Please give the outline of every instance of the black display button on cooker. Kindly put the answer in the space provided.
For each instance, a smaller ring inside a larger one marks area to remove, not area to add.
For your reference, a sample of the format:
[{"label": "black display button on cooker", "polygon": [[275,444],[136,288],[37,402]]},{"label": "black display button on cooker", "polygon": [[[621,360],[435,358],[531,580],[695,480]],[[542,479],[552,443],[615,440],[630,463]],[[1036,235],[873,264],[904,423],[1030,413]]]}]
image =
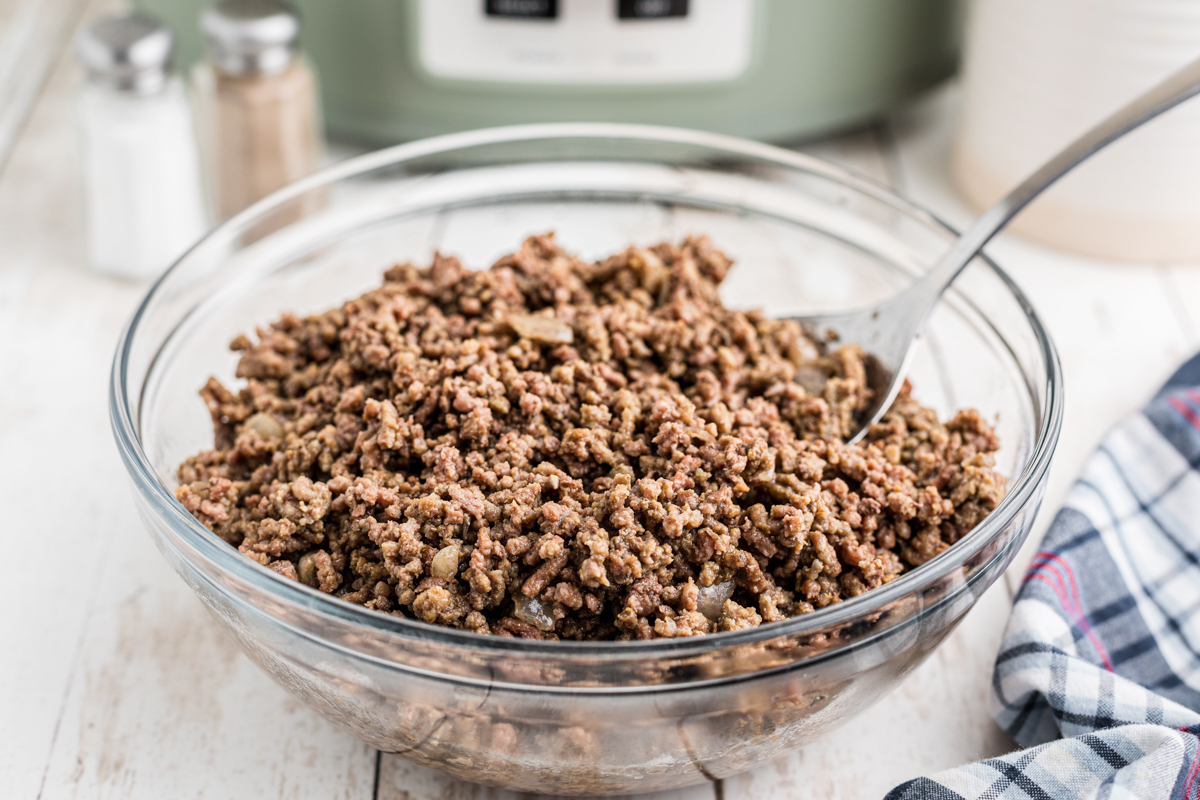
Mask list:
[{"label": "black display button on cooker", "polygon": [[527,19],[555,19],[558,15],[558,0],[485,0],[485,14],[490,17],[518,18]]},{"label": "black display button on cooker", "polygon": [[618,18],[623,19],[652,19],[687,16],[688,11],[688,0],[618,0]]}]

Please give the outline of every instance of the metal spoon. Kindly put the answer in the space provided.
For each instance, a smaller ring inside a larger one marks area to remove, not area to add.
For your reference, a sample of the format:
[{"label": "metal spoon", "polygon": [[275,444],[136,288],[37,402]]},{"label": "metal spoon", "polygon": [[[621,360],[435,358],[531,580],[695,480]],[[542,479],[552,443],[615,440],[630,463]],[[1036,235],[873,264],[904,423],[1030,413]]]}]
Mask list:
[{"label": "metal spoon", "polygon": [[942,294],[966,266],[997,233],[1032,200],[1077,165],[1122,136],[1200,92],[1200,58],[1186,66],[1088,131],[1043,165],[1007,195],[981,214],[927,273],[903,291],[872,307],[838,314],[795,317],[819,340],[858,344],[868,355],[868,382],[877,398],[861,417],[864,426],[847,440],[856,443],[866,434],[870,424],[879,421],[900,391],[917,337]]}]

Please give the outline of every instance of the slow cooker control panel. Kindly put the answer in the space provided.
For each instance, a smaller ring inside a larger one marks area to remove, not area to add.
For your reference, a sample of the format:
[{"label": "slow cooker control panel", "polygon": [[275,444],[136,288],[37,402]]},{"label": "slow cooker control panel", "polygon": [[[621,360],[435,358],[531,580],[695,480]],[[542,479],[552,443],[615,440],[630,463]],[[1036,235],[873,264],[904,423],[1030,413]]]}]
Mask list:
[{"label": "slow cooker control panel", "polygon": [[418,0],[418,56],[422,67],[434,77],[475,81],[559,84],[647,84],[715,82],[733,80],[745,72],[751,62],[755,0]]}]

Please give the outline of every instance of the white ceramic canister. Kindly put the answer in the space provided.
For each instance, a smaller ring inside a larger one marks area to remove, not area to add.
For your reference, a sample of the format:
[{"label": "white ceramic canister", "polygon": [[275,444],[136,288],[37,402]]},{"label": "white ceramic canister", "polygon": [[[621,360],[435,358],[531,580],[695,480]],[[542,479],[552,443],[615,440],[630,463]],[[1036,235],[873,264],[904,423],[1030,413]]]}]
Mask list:
[{"label": "white ceramic canister", "polygon": [[[962,115],[951,161],[955,185],[971,204],[981,209],[996,200],[1075,137],[1200,54],[1200,0],[975,0],[969,16]],[[1192,260],[1200,258],[1200,100],[1192,100],[1126,137],[1078,168],[1031,205],[1011,226],[1017,233],[1057,247],[1106,258],[1134,260]]]}]

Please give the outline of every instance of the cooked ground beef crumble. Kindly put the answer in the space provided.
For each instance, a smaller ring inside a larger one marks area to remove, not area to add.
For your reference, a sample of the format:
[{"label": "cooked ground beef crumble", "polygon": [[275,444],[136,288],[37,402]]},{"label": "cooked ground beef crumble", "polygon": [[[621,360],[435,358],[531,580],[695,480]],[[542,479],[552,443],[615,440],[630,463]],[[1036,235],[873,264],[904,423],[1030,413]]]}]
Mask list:
[{"label": "cooked ground beef crumble", "polygon": [[997,506],[1005,483],[992,469],[998,437],[975,410],[960,411],[946,423],[912,399],[907,385],[889,412],[860,445],[843,443],[871,399],[861,350],[851,344],[825,354],[794,322],[724,308],[716,291],[732,262],[704,238],[625,251],[595,264],[573,257],[543,234],[484,271],[468,271],[456,258],[438,255],[427,270],[406,263],[387,270],[382,286],[321,315],[289,316],[232,343],[246,386],[235,393],[213,378],[200,392],[214,419],[216,446],[181,464],[176,497],[197,519],[246,555],[282,575],[378,611],[484,633],[532,638],[621,639],[683,636],[743,628],[810,612],[879,586],[951,546]]}]

